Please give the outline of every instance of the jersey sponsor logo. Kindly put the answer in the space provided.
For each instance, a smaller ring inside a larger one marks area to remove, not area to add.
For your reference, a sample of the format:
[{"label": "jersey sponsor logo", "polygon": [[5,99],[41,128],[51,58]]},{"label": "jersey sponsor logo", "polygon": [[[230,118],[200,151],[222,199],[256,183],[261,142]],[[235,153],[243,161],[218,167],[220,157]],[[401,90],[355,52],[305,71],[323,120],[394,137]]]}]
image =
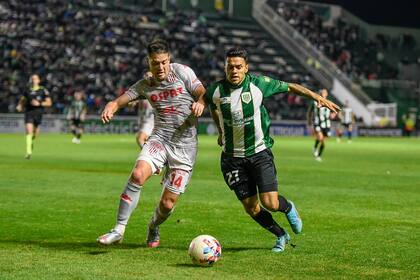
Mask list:
[{"label": "jersey sponsor logo", "polygon": [[231,102],[231,98],[229,97],[223,97],[221,98],[220,99],[220,104],[229,104]]},{"label": "jersey sponsor logo", "polygon": [[169,106],[159,109],[159,112],[163,114],[175,114],[179,113],[175,106]]},{"label": "jersey sponsor logo", "polygon": [[242,126],[250,124],[251,122],[254,118],[253,116],[249,117],[243,118],[241,112],[239,111],[235,112],[232,112],[232,120],[230,120],[224,119],[223,121],[226,125],[231,126],[237,126],[242,127]]},{"label": "jersey sponsor logo", "polygon": [[266,76],[264,76],[264,81],[268,83],[271,81],[271,78],[270,78]]},{"label": "jersey sponsor logo", "polygon": [[150,100],[153,102],[159,101],[166,100],[169,98],[172,98],[177,96],[182,93],[183,89],[182,87],[178,87],[178,88],[175,89],[175,88],[164,91],[154,94],[153,93],[150,97]]},{"label": "jersey sponsor logo", "polygon": [[244,103],[249,104],[251,102],[252,98],[251,93],[249,92],[244,92],[241,94],[241,98]]}]

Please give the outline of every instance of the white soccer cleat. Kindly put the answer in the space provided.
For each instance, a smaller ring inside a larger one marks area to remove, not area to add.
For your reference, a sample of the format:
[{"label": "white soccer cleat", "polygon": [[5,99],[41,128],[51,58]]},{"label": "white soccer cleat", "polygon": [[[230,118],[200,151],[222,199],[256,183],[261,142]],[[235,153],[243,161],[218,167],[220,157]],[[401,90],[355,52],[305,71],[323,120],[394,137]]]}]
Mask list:
[{"label": "white soccer cleat", "polygon": [[318,156],[316,156],[315,159],[316,161],[321,162],[322,162],[322,158]]},{"label": "white soccer cleat", "polygon": [[97,238],[97,242],[103,245],[109,245],[117,243],[121,243],[123,239],[123,235],[114,229],[111,230],[111,231]]},{"label": "white soccer cleat", "polygon": [[72,140],[72,143],[76,144],[80,144],[81,140],[80,142],[80,139],[76,138],[75,136]]},{"label": "white soccer cleat", "polygon": [[313,152],[314,157],[318,157],[318,150],[316,149],[314,149]]}]

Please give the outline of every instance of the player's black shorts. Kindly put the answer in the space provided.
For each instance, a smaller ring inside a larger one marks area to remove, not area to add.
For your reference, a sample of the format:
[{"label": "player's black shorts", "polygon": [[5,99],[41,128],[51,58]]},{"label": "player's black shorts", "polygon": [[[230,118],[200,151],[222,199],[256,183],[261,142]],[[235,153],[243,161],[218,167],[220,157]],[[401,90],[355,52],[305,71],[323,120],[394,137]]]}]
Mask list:
[{"label": "player's black shorts", "polygon": [[221,156],[221,168],[225,181],[232,191],[233,190],[239,200],[254,196],[258,193],[262,193],[274,191],[278,191],[277,172],[273,159],[273,155],[270,149],[267,149],[251,156],[242,158],[240,157],[232,157],[228,156],[223,152]]},{"label": "player's black shorts", "polygon": [[75,125],[73,126],[80,128],[83,126],[83,121],[81,119],[73,118],[71,120],[71,125]]},{"label": "player's black shorts", "polygon": [[322,132],[322,133],[324,137],[328,137],[331,136],[330,128],[322,128],[319,126],[315,126],[314,128],[316,132]]},{"label": "player's black shorts", "polygon": [[350,129],[348,128],[351,127],[352,124],[350,123],[342,123],[342,126],[346,128],[346,129]]},{"label": "player's black shorts", "polygon": [[42,122],[42,111],[36,110],[32,110],[34,111],[27,111],[24,116],[25,123],[31,123],[35,126],[38,127]]}]

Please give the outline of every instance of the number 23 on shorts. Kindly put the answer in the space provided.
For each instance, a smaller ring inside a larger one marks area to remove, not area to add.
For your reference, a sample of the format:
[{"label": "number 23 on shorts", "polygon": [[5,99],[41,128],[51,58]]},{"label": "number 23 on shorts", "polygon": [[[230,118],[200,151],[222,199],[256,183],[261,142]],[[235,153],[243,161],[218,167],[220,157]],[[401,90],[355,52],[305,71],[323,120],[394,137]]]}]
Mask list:
[{"label": "number 23 on shorts", "polygon": [[225,175],[225,179],[229,186],[231,186],[239,181],[239,171],[237,170],[232,170],[234,171],[226,172]]}]

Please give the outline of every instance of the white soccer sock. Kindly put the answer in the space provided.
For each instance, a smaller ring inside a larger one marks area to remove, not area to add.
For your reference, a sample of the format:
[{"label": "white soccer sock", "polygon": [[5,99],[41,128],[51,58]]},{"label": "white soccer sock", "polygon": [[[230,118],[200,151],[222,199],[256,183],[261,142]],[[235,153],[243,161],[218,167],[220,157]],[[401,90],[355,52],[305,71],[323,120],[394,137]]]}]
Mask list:
[{"label": "white soccer sock", "polygon": [[159,204],[156,208],[154,213],[150,221],[149,226],[149,227],[153,229],[155,228],[164,222],[173,212],[175,207],[171,209],[168,213],[162,213],[159,208]]},{"label": "white soccer sock", "polygon": [[126,226],[127,225],[117,224],[116,225],[114,228],[114,230],[115,230],[122,235],[124,235]]},{"label": "white soccer sock", "polygon": [[118,232],[123,233],[130,217],[132,213],[136,208],[139,201],[142,186],[140,186],[129,181],[120,197],[120,201],[117,218],[117,223],[115,228]]}]

